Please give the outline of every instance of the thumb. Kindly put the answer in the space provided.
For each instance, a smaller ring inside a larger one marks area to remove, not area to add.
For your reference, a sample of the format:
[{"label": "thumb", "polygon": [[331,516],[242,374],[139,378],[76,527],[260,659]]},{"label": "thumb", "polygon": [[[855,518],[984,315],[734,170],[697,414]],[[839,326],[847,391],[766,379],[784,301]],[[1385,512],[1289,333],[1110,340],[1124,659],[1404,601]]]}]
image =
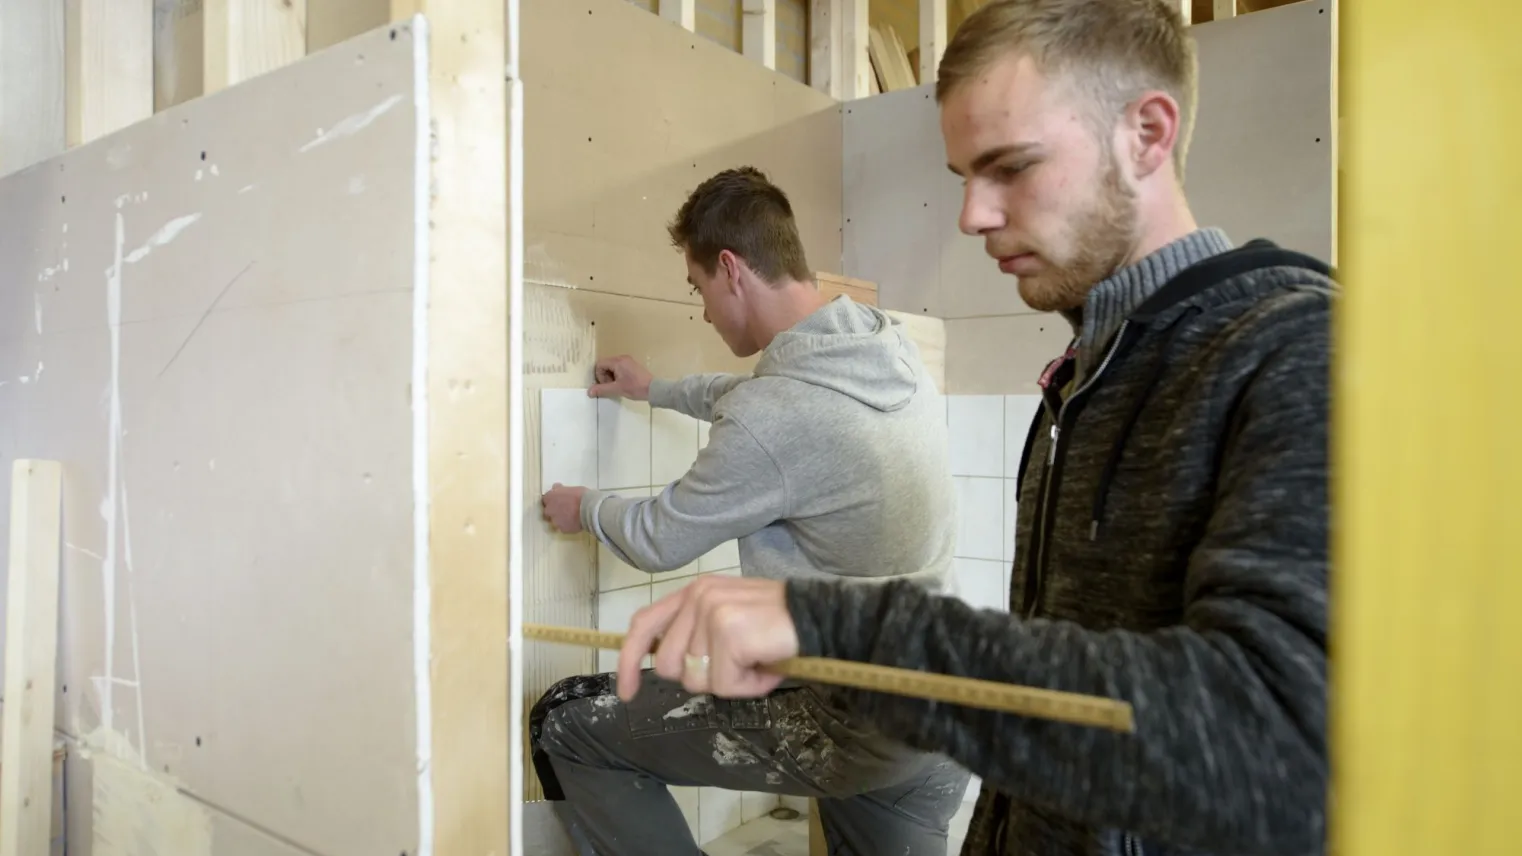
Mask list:
[{"label": "thumb", "polygon": [[615,383],[597,383],[588,388],[588,396],[595,398],[611,397],[616,395]]}]

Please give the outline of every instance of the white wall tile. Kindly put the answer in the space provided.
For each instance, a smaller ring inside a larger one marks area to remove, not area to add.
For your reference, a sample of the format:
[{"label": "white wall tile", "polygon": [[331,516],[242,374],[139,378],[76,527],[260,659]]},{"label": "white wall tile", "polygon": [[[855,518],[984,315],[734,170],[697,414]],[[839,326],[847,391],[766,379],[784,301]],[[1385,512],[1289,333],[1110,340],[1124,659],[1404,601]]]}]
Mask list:
[{"label": "white wall tile", "polygon": [[1020,461],[1029,429],[1036,412],[1042,405],[1041,395],[1007,395],[1005,399],[1004,433],[1005,437],[1004,476],[1008,478],[1017,478]]},{"label": "white wall tile", "polygon": [[790,808],[805,816],[809,814],[810,804],[809,799],[804,797],[784,795],[780,797],[780,804],[784,807]]},{"label": "white wall tile", "polygon": [[958,501],[958,537],[955,553],[956,557],[997,560],[1002,560],[1004,480],[995,478],[954,477]]},{"label": "white wall tile", "polygon": [[699,558],[698,565],[701,572],[710,572],[739,566],[740,562],[737,541],[732,540],[721,544]]},{"label": "white wall tile", "polygon": [[547,491],[557,482],[564,485],[593,487],[598,484],[597,400],[588,397],[585,388],[568,389],[545,389],[540,391],[541,492]]},{"label": "white wall tile", "polygon": [[1002,557],[1006,562],[1014,559],[1014,549],[1016,538],[1016,523],[1018,507],[1017,480],[1013,478],[1003,479],[1003,504],[1002,543],[1003,553]]},{"label": "white wall tile", "polygon": [[689,576],[684,578],[666,579],[654,582],[652,586],[652,602],[665,597],[683,588],[694,580],[696,576]]},{"label": "white wall tile", "polygon": [[669,789],[677,803],[683,815],[694,838],[698,839],[701,834],[700,817],[700,797],[701,787],[671,786]]},{"label": "white wall tile", "polygon": [[651,419],[651,462],[652,470],[651,483],[655,485],[666,485],[679,479],[691,469],[698,453],[698,421],[683,413],[663,408],[652,408]]},{"label": "white wall tile", "polygon": [[1005,584],[1005,563],[1000,561],[958,558],[954,562],[954,571],[958,580],[958,597],[970,605],[982,609],[1008,610],[1008,593]]},{"label": "white wall tile", "polygon": [[1004,471],[1004,397],[992,395],[954,395],[948,397],[948,432],[950,440],[950,460],[953,475],[1001,477]]},{"label": "white wall tile", "polygon": [[[649,584],[597,594],[597,629],[608,632],[625,633],[635,612],[651,603],[651,589]],[[599,671],[611,671],[616,669],[619,651],[598,650]],[[650,659],[647,655],[645,662],[647,666]]]},{"label": "white wall tile", "polygon": [[699,843],[706,843],[740,826],[743,821],[742,792],[709,787],[703,787],[700,794],[700,829]]},{"label": "white wall tile", "polygon": [[634,487],[651,486],[651,416],[649,403],[620,399],[597,399],[597,431],[598,487],[605,490]]},{"label": "white wall tile", "polygon": [[698,446],[699,450],[705,448],[708,444],[710,438],[711,422],[704,420],[698,420]]}]

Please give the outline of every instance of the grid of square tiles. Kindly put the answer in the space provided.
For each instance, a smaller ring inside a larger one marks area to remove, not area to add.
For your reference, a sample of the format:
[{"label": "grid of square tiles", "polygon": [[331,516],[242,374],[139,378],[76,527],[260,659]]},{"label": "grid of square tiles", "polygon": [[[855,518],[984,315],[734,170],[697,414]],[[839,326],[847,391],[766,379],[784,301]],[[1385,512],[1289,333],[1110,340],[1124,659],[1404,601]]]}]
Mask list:
[{"label": "grid of square tiles", "polygon": [[[651,407],[645,402],[588,398],[585,388],[541,390],[541,490],[547,490],[554,484],[589,486],[627,496],[654,496],[687,473],[707,440],[709,424],[674,411]],[[700,574],[740,574],[737,542],[728,541],[684,567],[652,575],[626,564],[604,545],[597,544],[597,592],[594,610],[598,629],[624,633],[635,611],[689,583]],[[766,813],[779,804],[776,795],[693,787],[670,788],[698,842],[706,842]],[[616,667],[617,652],[598,651],[598,669],[611,670]]]},{"label": "grid of square tiles", "polygon": [[958,531],[954,568],[956,592],[974,606],[1007,610],[1009,601],[1010,567],[1014,554],[1017,472],[1028,428],[1041,400],[1038,395],[946,395],[947,422],[951,468],[958,499]]}]

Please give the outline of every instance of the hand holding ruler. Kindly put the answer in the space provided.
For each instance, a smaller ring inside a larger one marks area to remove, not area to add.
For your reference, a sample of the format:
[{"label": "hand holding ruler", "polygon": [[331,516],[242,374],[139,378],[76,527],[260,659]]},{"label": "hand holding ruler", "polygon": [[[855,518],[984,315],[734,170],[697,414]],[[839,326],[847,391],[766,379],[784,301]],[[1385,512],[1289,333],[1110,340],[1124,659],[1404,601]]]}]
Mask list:
[{"label": "hand holding ruler", "polygon": [[[828,658],[796,657],[767,666],[768,670],[788,678],[887,693],[1130,733],[1134,732],[1133,710],[1128,703],[1094,696]],[[623,634],[549,625],[524,624],[524,638],[611,650],[621,650],[625,638]]]}]

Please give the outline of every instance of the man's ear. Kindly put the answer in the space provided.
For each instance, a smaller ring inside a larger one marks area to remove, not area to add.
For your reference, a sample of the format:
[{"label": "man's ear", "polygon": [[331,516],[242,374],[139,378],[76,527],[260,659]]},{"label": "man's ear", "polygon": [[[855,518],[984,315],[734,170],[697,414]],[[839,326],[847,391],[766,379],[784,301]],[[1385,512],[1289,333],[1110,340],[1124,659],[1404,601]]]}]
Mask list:
[{"label": "man's ear", "polygon": [[717,260],[718,271],[723,275],[726,289],[734,293],[739,291],[741,275],[744,266],[743,262],[735,253],[728,249],[720,250]]},{"label": "man's ear", "polygon": [[1137,178],[1144,178],[1171,162],[1173,149],[1179,140],[1180,110],[1176,101],[1167,93],[1159,91],[1148,91],[1130,105],[1127,111],[1127,122],[1131,130],[1132,150],[1130,154],[1136,170]]}]

